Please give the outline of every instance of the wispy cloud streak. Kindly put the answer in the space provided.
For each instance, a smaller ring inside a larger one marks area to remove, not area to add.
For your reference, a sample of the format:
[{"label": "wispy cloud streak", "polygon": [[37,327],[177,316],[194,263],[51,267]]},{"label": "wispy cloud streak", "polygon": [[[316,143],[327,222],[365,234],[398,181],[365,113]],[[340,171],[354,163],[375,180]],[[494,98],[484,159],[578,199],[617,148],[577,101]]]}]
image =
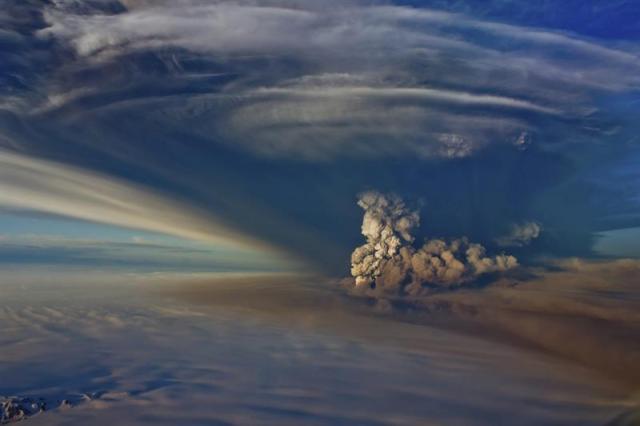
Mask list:
[{"label": "wispy cloud streak", "polygon": [[6,151],[0,151],[0,206],[37,211],[95,222],[160,233],[195,240],[236,247],[266,248],[266,246],[243,235],[230,230],[221,223],[211,214],[188,207],[176,200],[156,193],[149,189],[110,177],[102,176],[93,172],[50,161],[28,157]]},{"label": "wispy cloud streak", "polygon": [[[423,157],[465,157],[488,145],[514,142],[523,131],[532,132],[551,123],[564,129],[574,127],[597,112],[596,99],[603,95],[639,87],[640,58],[632,45],[607,45],[572,34],[475,19],[469,16],[426,9],[352,1],[321,8],[312,2],[254,1],[239,2],[190,0],[177,3],[163,2],[124,2],[129,9],[119,13],[90,12],[61,1],[44,12],[48,26],[37,33],[42,40],[53,40],[71,49],[77,60],[66,69],[99,69],[144,53],[153,53],[169,74],[164,85],[184,84],[195,71],[187,69],[195,56],[229,73],[226,81],[208,85],[210,92],[224,96],[212,103],[184,92],[190,103],[189,108],[176,108],[174,104],[157,107],[158,95],[148,98],[164,121],[190,119],[197,134],[245,149],[255,154],[312,160],[367,154],[416,155]],[[124,86],[133,90],[149,77],[140,75],[121,81],[86,81],[77,93],[111,93],[114,104],[129,97],[119,89]],[[39,111],[63,108],[68,87],[55,81]],[[476,120],[494,120],[491,126],[460,125],[460,118]],[[327,111],[340,111],[340,120],[312,120]],[[464,140],[464,149],[450,149],[449,140]],[[69,98],[69,102],[81,101],[82,95]],[[376,117],[366,122],[358,118],[363,116]],[[553,143],[553,138],[545,137],[545,143]],[[393,147],[384,147],[383,139]]]}]

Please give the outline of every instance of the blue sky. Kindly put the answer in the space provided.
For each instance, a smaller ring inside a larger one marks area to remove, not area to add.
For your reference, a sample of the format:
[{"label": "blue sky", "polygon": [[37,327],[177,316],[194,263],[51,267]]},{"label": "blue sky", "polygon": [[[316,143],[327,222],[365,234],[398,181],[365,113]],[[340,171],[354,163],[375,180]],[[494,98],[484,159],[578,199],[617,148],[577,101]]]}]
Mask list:
[{"label": "blue sky", "polygon": [[[310,269],[339,275],[347,272],[350,252],[359,242],[361,213],[355,203],[357,194],[371,189],[398,194],[421,209],[423,236],[451,237],[466,236],[496,252],[507,234],[535,222],[543,230],[537,237],[510,249],[526,264],[542,257],[601,256],[601,235],[631,235],[640,224],[640,198],[635,162],[640,152],[636,115],[640,106],[640,46],[638,39],[640,6],[634,1],[584,2],[550,1],[535,5],[520,1],[333,1],[321,6],[311,1],[179,1],[112,0],[39,2],[11,0],[0,14],[0,208],[1,261],[64,264],[99,262],[152,268],[239,269]],[[631,238],[615,238],[606,253],[632,255]],[[111,248],[124,242],[134,255],[124,264]],[[99,256],[77,256],[90,240],[93,251],[101,242],[106,247]],[[152,244],[175,248],[162,254]],[[33,247],[38,237],[48,249]]]}]

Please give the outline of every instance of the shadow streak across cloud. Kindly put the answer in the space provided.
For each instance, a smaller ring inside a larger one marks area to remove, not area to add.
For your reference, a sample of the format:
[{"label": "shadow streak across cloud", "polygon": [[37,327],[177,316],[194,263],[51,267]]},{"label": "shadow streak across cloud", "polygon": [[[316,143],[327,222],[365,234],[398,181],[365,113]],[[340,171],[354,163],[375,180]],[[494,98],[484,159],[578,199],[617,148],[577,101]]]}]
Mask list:
[{"label": "shadow streak across cloud", "polygon": [[94,172],[62,164],[0,150],[0,207],[30,210],[128,228],[154,232],[209,243],[237,251],[247,256],[261,252],[270,253],[268,245],[228,229],[210,213],[191,208],[175,199],[155,193],[153,190],[112,177],[102,176]]}]

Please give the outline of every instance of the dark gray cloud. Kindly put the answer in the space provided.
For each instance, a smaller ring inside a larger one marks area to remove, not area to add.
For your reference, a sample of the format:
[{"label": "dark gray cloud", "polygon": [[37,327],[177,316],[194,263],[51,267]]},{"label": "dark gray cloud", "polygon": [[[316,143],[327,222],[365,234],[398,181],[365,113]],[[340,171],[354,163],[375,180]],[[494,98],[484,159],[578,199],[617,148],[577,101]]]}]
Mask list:
[{"label": "dark gray cloud", "polygon": [[500,246],[507,247],[520,247],[528,245],[534,240],[538,238],[543,230],[543,228],[538,222],[526,222],[519,224],[512,224],[508,233],[496,239],[496,243]]},{"label": "dark gray cloud", "polygon": [[67,268],[99,268],[103,270],[131,270],[139,272],[178,271],[189,273],[207,272],[272,271],[291,270],[292,266],[290,259],[268,254],[262,251],[251,250],[206,244],[190,244],[180,240],[174,241],[154,241],[139,237],[128,240],[88,239],[71,238],[52,235],[29,234],[20,236],[0,236],[0,264],[4,268],[29,268],[39,265],[45,265],[50,268],[62,267]]},{"label": "dark gray cloud", "polygon": [[[595,231],[622,225],[612,218],[635,209],[610,181],[596,184],[586,175],[635,148],[632,93],[638,87],[638,46],[634,40],[604,40],[569,31],[500,18],[455,6],[452,13],[425,7],[439,2],[404,7],[390,2],[334,2],[330,7],[305,1],[180,2],[106,1],[11,2],[1,17],[3,21],[1,77],[6,83],[0,114],[0,145],[3,149],[81,169],[135,187],[151,188],[162,197],[179,200],[185,210],[205,211],[221,233],[266,242],[309,259],[325,271],[345,271],[350,250],[358,243],[359,213],[353,203],[355,194],[370,188],[398,193],[409,200],[426,199],[428,216],[423,233],[448,237],[464,235],[493,251],[496,240],[509,234],[511,226],[536,219],[546,230],[531,246],[513,248],[521,261],[537,250],[554,254],[589,255]],[[624,226],[634,226],[634,220],[625,220]]]}]

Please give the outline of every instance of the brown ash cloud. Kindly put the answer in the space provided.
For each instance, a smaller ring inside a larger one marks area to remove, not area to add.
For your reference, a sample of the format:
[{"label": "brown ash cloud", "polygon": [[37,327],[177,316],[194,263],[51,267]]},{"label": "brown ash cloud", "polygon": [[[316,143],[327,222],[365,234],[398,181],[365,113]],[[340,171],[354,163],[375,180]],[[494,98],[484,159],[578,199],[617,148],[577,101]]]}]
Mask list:
[{"label": "brown ash cloud", "polygon": [[451,239],[426,239],[422,246],[416,247],[413,232],[420,224],[420,218],[417,211],[408,207],[401,198],[395,195],[371,191],[360,194],[358,204],[365,212],[362,225],[362,233],[368,242],[353,251],[351,258],[351,273],[355,279],[353,289],[357,292],[379,297],[404,295],[419,296],[433,288],[447,288],[470,283],[482,275],[510,270],[518,266],[517,258],[509,255],[488,256],[485,248],[481,244],[470,242],[466,237]]}]

